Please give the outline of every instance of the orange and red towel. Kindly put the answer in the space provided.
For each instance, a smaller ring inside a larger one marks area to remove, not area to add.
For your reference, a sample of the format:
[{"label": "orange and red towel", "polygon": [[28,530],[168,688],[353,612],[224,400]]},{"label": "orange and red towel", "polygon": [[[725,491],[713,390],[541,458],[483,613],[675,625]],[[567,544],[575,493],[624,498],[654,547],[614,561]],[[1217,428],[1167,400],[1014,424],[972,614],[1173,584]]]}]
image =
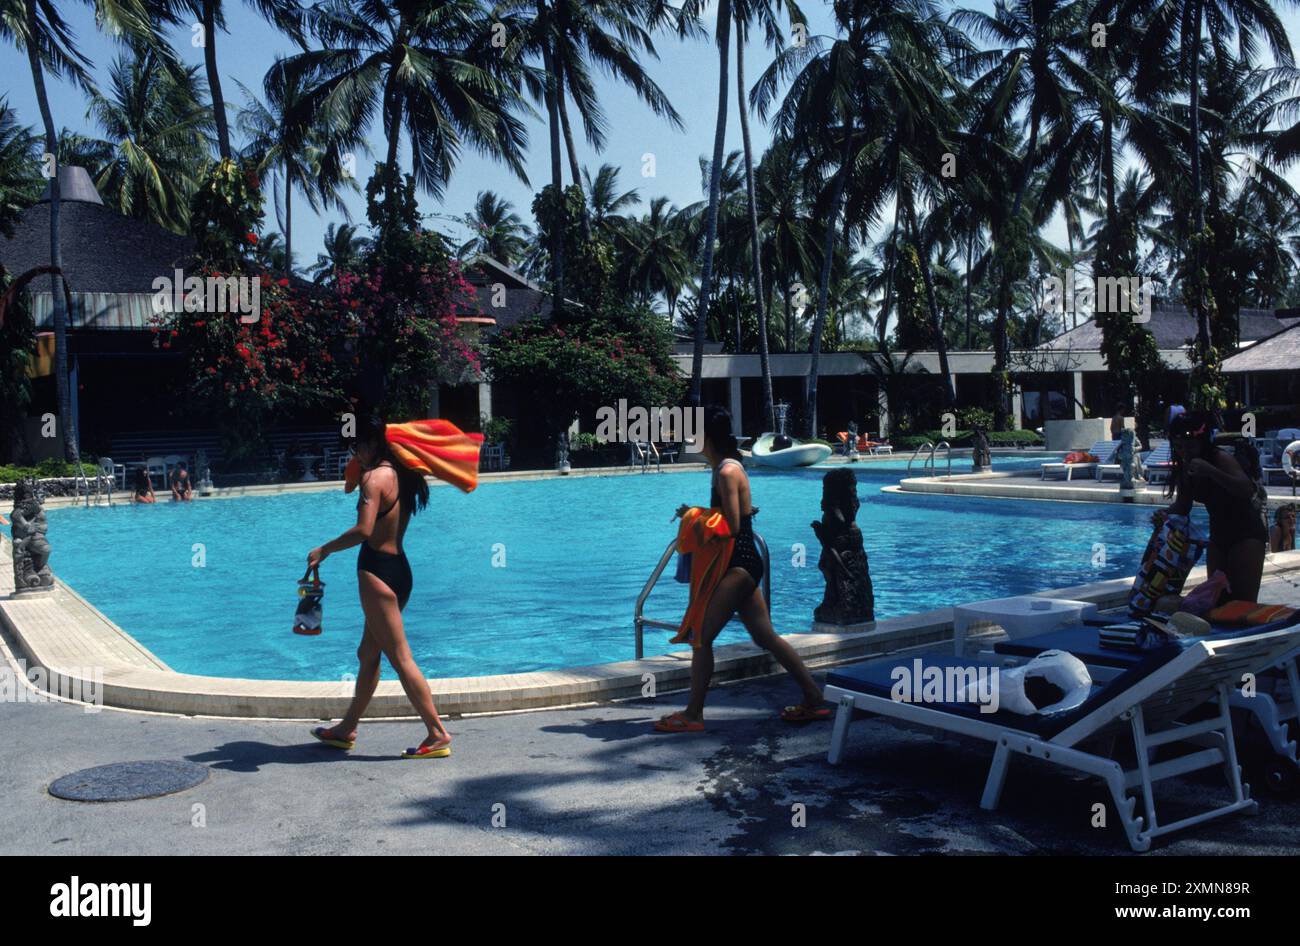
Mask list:
[{"label": "orange and red towel", "polygon": [[1234,600],[1211,610],[1203,617],[1215,624],[1238,625],[1247,627],[1264,625],[1283,620],[1291,620],[1300,615],[1299,610],[1283,605],[1272,605],[1246,601]]},{"label": "orange and red towel", "polygon": [[[395,456],[409,469],[434,476],[468,493],[476,489],[480,450],[485,437],[480,433],[463,433],[451,422],[439,418],[386,425],[385,436]],[[359,485],[362,471],[359,460],[353,456],[345,469],[345,492],[351,492]]]},{"label": "orange and red towel", "polygon": [[677,634],[670,643],[689,642],[694,649],[701,646],[703,621],[709,601],[725,573],[734,545],[734,537],[721,510],[692,507],[683,515],[677,538],[678,554],[691,554],[690,602]]}]

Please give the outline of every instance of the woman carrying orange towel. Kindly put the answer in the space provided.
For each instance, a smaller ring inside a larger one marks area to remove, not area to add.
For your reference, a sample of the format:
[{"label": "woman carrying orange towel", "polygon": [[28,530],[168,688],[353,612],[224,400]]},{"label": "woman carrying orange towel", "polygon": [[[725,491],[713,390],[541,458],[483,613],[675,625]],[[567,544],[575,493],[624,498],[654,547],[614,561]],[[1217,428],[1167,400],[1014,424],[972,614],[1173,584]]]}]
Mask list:
[{"label": "woman carrying orange towel", "polygon": [[357,653],[359,664],[353,699],[343,719],[336,726],[315,728],[311,734],[324,743],[340,749],[353,749],[360,721],[379,682],[381,657],[386,657],[396,671],[409,700],[427,727],[428,735],[419,746],[405,750],[401,758],[416,759],[442,758],[450,755],[451,739],[435,708],[428,682],[413,658],[404,630],[402,612],[412,590],[412,573],[401,543],[412,515],[426,506],[430,489],[423,475],[399,460],[385,434],[386,425],[375,415],[359,420],[355,449],[361,470],[357,523],[338,537],[309,552],[308,568],[315,568],[330,554],[360,545],[356,572],[366,625]]},{"label": "woman carrying orange towel", "polygon": [[[749,480],[742,465],[728,410],[712,405],[705,411],[703,453],[713,472],[710,506],[722,512],[734,543],[725,573],[708,599],[698,637],[692,637],[691,690],[687,708],[657,720],[655,730],[674,733],[703,730],[703,709],[714,667],[712,643],[734,614],[738,613],[753,642],[767,650],[793,676],[803,692],[802,704],[785,708],[781,718],[793,723],[830,718],[831,712],[813,678],[791,645],[775,632],[759,585],[764,567],[753,535],[752,520],[757,511],[752,506]],[[683,515],[688,507],[682,506],[677,513]]]}]

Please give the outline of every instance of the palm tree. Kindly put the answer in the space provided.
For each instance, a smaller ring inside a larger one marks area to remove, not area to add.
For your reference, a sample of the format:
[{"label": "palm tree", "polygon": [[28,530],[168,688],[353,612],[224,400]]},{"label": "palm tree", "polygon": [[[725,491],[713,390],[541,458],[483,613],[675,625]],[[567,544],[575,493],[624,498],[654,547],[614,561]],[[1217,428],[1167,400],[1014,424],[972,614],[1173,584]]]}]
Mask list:
[{"label": "palm tree", "polygon": [[602,164],[594,178],[584,169],[582,176],[591,223],[599,231],[612,232],[627,223],[625,211],[640,204],[641,198],[636,189],[620,192],[619,169],[611,164]]},{"label": "palm tree", "polygon": [[[592,80],[593,66],[629,86],[650,109],[679,129],[683,127],[680,116],[638,60],[642,54],[657,58],[650,31],[676,12],[659,0],[509,0],[494,9],[494,18],[506,28],[508,58],[519,63],[540,58],[543,69],[523,68],[519,74],[535,101],[541,102],[547,111],[551,165],[551,186],[558,201],[563,192],[561,137],[567,153],[573,185],[581,186],[582,178],[568,112],[569,98],[577,106],[588,142],[599,152],[605,147],[607,122]],[[555,303],[562,308],[565,264],[560,227],[551,234],[550,259]],[[590,225],[584,215],[583,227]]]},{"label": "palm tree", "polygon": [[[1289,67],[1295,64],[1286,30],[1270,0],[1129,0],[1123,10],[1127,13],[1150,11],[1145,21],[1136,80],[1136,93],[1145,97],[1163,78],[1163,63],[1173,57],[1185,68],[1189,92],[1188,148],[1193,232],[1189,302],[1197,321],[1193,391],[1194,401],[1217,400],[1220,383],[1212,341],[1210,310],[1215,301],[1207,296],[1201,273],[1206,247],[1204,194],[1201,161],[1201,68],[1203,28],[1208,27],[1209,42],[1221,53],[1235,35],[1238,48],[1250,55],[1263,39],[1278,65]],[[1153,56],[1160,62],[1147,62]]]},{"label": "palm tree", "polygon": [[347,272],[355,269],[359,266],[368,241],[360,235],[352,224],[346,223],[337,226],[331,222],[327,226],[324,238],[324,251],[317,256],[316,262],[308,270],[318,284],[331,284],[339,272]]},{"label": "palm tree", "polygon": [[[764,27],[766,44],[780,49],[783,44],[776,17],[782,5],[782,0],[735,0],[733,11],[736,29],[736,60],[738,105],[742,136],[749,221],[752,288],[757,310],[760,357],[766,430],[775,430],[774,399],[769,354],[767,298],[763,288],[761,240],[754,177],[754,159],[749,123],[749,109],[744,68],[744,49],[749,27],[755,19]],[[789,13],[791,24],[807,24],[799,8],[790,0]]]},{"label": "palm tree", "polygon": [[471,238],[460,246],[458,253],[462,258],[475,254],[484,254],[508,266],[513,266],[522,259],[527,252],[532,233],[509,203],[490,191],[480,191],[476,199],[474,209],[463,218],[463,223],[473,232]]},{"label": "palm tree", "polygon": [[1084,0],[1016,0],[996,6],[993,13],[961,8],[952,14],[952,23],[995,44],[995,48],[969,59],[990,66],[972,85],[972,93],[982,104],[982,113],[971,133],[993,142],[1014,122],[1019,109],[1027,110],[1028,136],[1011,183],[1013,196],[1009,210],[994,217],[992,224],[997,272],[994,371],[998,386],[994,415],[997,429],[1005,429],[1008,413],[1008,319],[1012,307],[1012,284],[1025,274],[1027,222],[1022,216],[1022,209],[1033,175],[1049,152],[1070,137],[1076,125],[1077,86],[1072,83],[1084,73],[1074,56],[1076,38],[1088,25],[1083,21],[1089,9]]},{"label": "palm tree", "polygon": [[179,233],[187,231],[190,199],[198,183],[198,174],[210,156],[211,111],[201,102],[204,90],[198,67],[172,68],[166,57],[153,47],[136,42],[129,54],[119,55],[112,65],[107,93],[92,92],[88,115],[99,127],[105,138],[85,142],[91,149],[100,148],[108,160],[95,163],[94,178],[99,193],[125,215],[147,220]]},{"label": "palm tree", "polygon": [[[91,86],[88,72],[89,62],[74,44],[71,29],[53,4],[39,0],[1,0],[0,5],[0,35],[26,52],[45,137],[46,155],[57,155],[59,142],[45,83],[46,71],[55,77],[68,78],[88,91]],[[55,339],[55,374],[60,433],[66,460],[79,456],[70,410],[66,329],[67,314],[63,292],[60,217],[61,188],[57,169],[49,178],[50,233],[52,310]],[[94,11],[97,21],[114,35],[159,43],[153,29],[152,11],[147,0],[82,0]]]},{"label": "palm tree", "polygon": [[[201,36],[203,45],[206,76],[212,102],[212,116],[216,127],[219,158],[224,160],[232,157],[232,149],[216,49],[218,31],[226,28],[224,0],[161,0],[169,6],[169,20],[174,23],[188,25],[186,17],[195,17],[202,29]],[[303,11],[298,0],[245,0],[253,9],[278,30],[286,34],[301,46],[305,45],[303,30]]]},{"label": "palm tree", "polygon": [[685,246],[685,234],[679,214],[666,197],[655,197],[651,202],[647,214],[631,223],[627,251],[620,255],[620,264],[617,276],[618,284],[644,301],[648,301],[656,295],[662,295],[666,303],[669,323],[675,318],[678,298],[689,281],[691,262]]},{"label": "palm tree", "polygon": [[0,234],[11,238],[14,226],[22,212],[39,198],[42,182],[35,169],[40,166],[39,138],[28,128],[18,123],[16,113],[9,107],[7,98],[0,98]]},{"label": "palm tree", "polygon": [[[348,211],[341,193],[346,186],[355,189],[356,184],[347,172],[346,155],[365,149],[364,139],[355,129],[335,128],[324,122],[305,123],[303,102],[311,85],[311,77],[299,71],[286,69],[284,59],[277,59],[264,78],[265,103],[239,82],[246,101],[237,118],[238,129],[248,139],[243,152],[260,176],[268,174],[283,181],[282,225],[287,272],[292,273],[292,198],[295,187],[301,189],[312,210],[319,214],[326,208],[334,208],[347,215]],[[277,216],[282,205],[277,192]]]},{"label": "palm tree", "polygon": [[[808,175],[823,183],[814,214],[826,222],[821,252],[817,302],[811,333],[806,418],[808,436],[817,436],[816,403],[820,354],[836,248],[854,227],[877,216],[888,192],[888,182],[876,178],[868,171],[877,161],[897,159],[883,153],[881,142],[890,127],[890,115],[900,101],[916,96],[911,75],[900,68],[900,62],[923,63],[927,56],[935,58],[952,43],[930,0],[847,0],[834,6],[840,34],[827,44],[821,39],[780,52],[756,85],[752,99],[762,115],[774,101],[781,79],[792,76],[791,86],[774,117],[780,134],[806,142],[810,155]],[[845,201],[851,180],[856,186],[851,209],[845,211]]]},{"label": "palm tree", "polygon": [[764,155],[757,169],[757,194],[760,229],[765,236],[765,255],[774,278],[768,283],[780,289],[783,302],[784,350],[788,353],[795,349],[795,316],[793,310],[794,283],[802,285],[802,280],[815,269],[812,259],[812,218],[808,208],[802,183],[804,168],[797,149],[789,139],[778,138]]},{"label": "palm tree", "polygon": [[364,134],[378,114],[387,144],[383,165],[385,204],[392,208],[400,176],[398,150],[404,133],[410,148],[412,174],[418,186],[439,199],[466,145],[502,163],[526,183],[522,160],[528,137],[518,113],[526,107],[512,86],[512,63],[491,45],[491,25],[478,0],[370,0],[359,3],[324,0],[309,11],[311,28],[325,48],[298,53],[284,61],[286,79],[300,74],[315,79],[296,109],[304,126],[320,122],[347,134]]}]

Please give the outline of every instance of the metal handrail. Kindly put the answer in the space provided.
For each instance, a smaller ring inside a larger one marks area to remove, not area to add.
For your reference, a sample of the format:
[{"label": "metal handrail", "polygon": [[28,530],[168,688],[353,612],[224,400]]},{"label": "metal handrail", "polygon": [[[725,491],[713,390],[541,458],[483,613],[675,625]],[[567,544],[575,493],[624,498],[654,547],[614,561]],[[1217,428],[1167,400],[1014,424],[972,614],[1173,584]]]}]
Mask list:
[{"label": "metal handrail", "polygon": [[928,447],[933,455],[934,445],[927,440],[926,440],[915,449],[912,455],[909,459],[907,467],[907,471],[910,471],[913,463],[919,454]]},{"label": "metal handrail", "polygon": [[[675,537],[668,545],[637,598],[634,613],[635,659],[642,659],[644,655],[644,628],[648,626],[676,632],[679,628],[681,622],[671,623],[645,617],[643,613],[645,603],[676,550]],[[771,569],[769,548],[761,535],[755,532],[754,538],[763,561],[764,569],[762,588],[765,600],[771,610]]]},{"label": "metal handrail", "polygon": [[929,466],[933,475],[936,471],[934,459],[938,449],[942,447],[945,451],[947,463],[947,478],[951,478],[951,470],[952,450],[950,444],[946,441],[942,441],[934,446],[930,454],[930,459]]},{"label": "metal handrail", "polygon": [[927,440],[917,447],[908,462],[907,470],[910,471],[913,463],[922,451],[928,451],[922,466],[922,474],[928,469],[933,477],[936,472],[935,459],[938,449],[943,448],[945,452],[947,464],[947,477],[951,478],[951,470],[952,450],[948,441],[941,441],[936,445]]}]

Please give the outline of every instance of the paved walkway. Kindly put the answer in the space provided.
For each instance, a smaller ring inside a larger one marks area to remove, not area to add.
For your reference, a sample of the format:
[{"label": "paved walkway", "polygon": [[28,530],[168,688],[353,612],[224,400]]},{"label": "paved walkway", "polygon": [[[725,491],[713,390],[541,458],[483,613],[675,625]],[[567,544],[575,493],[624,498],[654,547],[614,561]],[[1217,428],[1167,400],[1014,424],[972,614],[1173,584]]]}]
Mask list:
[{"label": "paved walkway", "polygon": [[[368,722],[353,754],[337,753],[310,740],[307,723],[180,718],[105,710],[97,715],[60,703],[0,703],[3,763],[0,767],[0,854],[311,853],[841,853],[886,854],[979,852],[1129,854],[1118,828],[1090,828],[1091,805],[1108,797],[1100,783],[1072,778],[1024,759],[1014,763],[1001,810],[988,814],[977,807],[990,755],[987,746],[873,718],[855,722],[844,764],[834,769],[825,763],[829,724],[793,728],[775,717],[796,694],[788,680],[777,677],[717,688],[710,702],[710,732],[666,737],[650,731],[651,720],[683,703],[680,695],[590,707],[454,720],[455,756],[446,760],[406,763],[395,756],[423,735],[417,722]],[[183,758],[209,765],[212,775],[204,785],[174,796],[130,803],[88,804],[58,801],[45,792],[52,779],[87,766],[155,758]],[[1262,799],[1260,815],[1220,820],[1157,846],[1156,854],[1300,854],[1300,800]],[[1220,787],[1210,777],[1162,783],[1162,804],[1174,805]],[[1275,579],[1266,583],[1265,600],[1300,602],[1300,587]],[[806,805],[806,827],[793,826],[794,805]],[[499,805],[504,805],[504,828],[492,824]]]}]

